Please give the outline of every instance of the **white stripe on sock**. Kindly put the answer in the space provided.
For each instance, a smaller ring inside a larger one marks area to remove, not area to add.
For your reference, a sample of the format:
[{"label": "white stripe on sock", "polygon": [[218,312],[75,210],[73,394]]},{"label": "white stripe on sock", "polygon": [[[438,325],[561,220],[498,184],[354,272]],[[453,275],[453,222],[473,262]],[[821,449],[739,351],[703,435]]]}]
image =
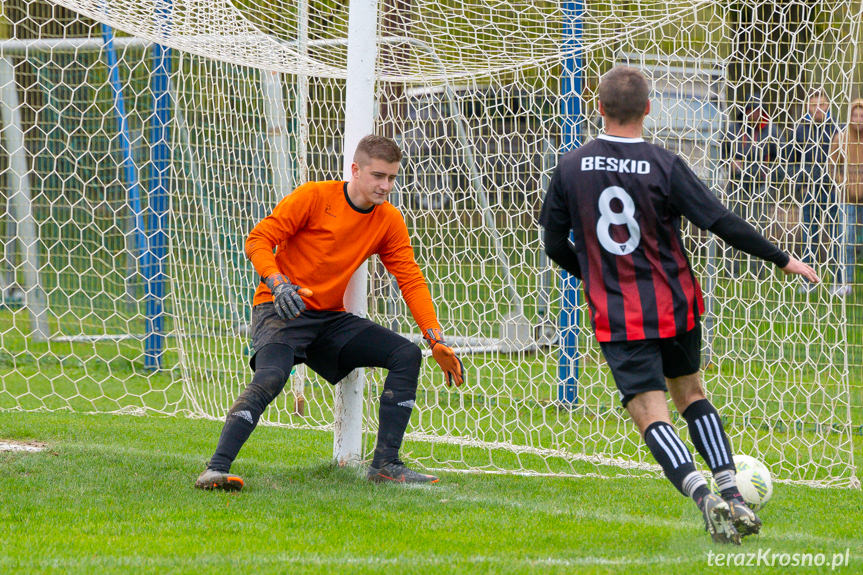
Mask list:
[{"label": "white stripe on sock", "polygon": [[688,463],[693,460],[689,455],[689,451],[683,443],[681,443],[680,439],[671,427],[670,425],[659,425],[660,432],[674,451],[681,465]]},{"label": "white stripe on sock", "polygon": [[723,435],[721,425],[715,412],[710,414],[710,419],[714,427],[718,442],[718,447],[721,453],[722,464],[728,464],[731,462],[730,457],[725,447],[725,442],[723,439]]},{"label": "white stripe on sock", "polygon": [[704,446],[708,456],[708,464],[711,469],[715,469],[717,466],[715,462],[716,458],[709,442],[705,433],[700,419],[695,419],[694,422],[702,443]]},{"label": "white stripe on sock", "polygon": [[721,491],[731,488],[737,488],[735,473],[731,470],[726,470],[715,474],[714,477],[717,487]]},{"label": "white stripe on sock", "polygon": [[663,434],[678,454],[682,463],[692,462],[691,457],[688,450],[671,427],[668,425],[659,426]]},{"label": "white stripe on sock", "polygon": [[701,473],[697,471],[694,471],[687,474],[682,483],[682,487],[683,491],[688,497],[692,497],[695,490],[702,486],[706,486],[707,485],[706,481]]},{"label": "white stripe on sock", "polygon": [[723,464],[723,459],[718,444],[717,437],[715,437],[715,432],[709,417],[704,416],[700,418],[704,425],[708,439],[709,437],[709,445],[711,445],[716,456],[716,460],[715,462],[717,467]]},{"label": "white stripe on sock", "polygon": [[674,454],[668,447],[660,436],[660,435],[655,428],[651,432],[654,439],[665,452],[671,461],[673,468],[677,469],[678,465],[677,460],[674,455]]}]

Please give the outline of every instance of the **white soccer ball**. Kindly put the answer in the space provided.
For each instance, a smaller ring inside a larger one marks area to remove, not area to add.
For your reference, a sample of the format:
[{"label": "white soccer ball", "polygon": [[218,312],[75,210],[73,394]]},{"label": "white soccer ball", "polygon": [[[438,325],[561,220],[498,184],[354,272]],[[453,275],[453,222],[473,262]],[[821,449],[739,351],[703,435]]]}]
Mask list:
[{"label": "white soccer ball", "polygon": [[771,474],[768,468],[759,460],[749,455],[734,455],[733,459],[737,470],[736,479],[740,493],[748,505],[754,510],[760,510],[770,499],[773,491]]},{"label": "white soccer ball", "polygon": [[[733,459],[737,470],[736,481],[741,495],[751,509],[759,510],[769,501],[772,495],[772,477],[767,467],[762,462],[755,458],[747,455],[735,455]],[[719,496],[720,492],[712,477],[709,482],[709,488]]]}]

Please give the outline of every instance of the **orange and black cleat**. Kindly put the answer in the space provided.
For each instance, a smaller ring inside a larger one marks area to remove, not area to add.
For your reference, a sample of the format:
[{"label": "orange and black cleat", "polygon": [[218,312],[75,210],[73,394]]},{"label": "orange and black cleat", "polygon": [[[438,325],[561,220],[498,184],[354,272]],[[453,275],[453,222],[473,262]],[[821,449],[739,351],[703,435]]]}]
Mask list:
[{"label": "orange and black cleat", "polygon": [[369,467],[367,474],[367,480],[377,483],[427,483],[432,484],[439,481],[438,477],[431,475],[419,473],[410,469],[401,461],[397,459],[378,468]]},{"label": "orange and black cleat", "polygon": [[240,491],[244,485],[244,481],[239,476],[211,469],[208,469],[201,473],[194,486],[199,489],[209,490]]}]

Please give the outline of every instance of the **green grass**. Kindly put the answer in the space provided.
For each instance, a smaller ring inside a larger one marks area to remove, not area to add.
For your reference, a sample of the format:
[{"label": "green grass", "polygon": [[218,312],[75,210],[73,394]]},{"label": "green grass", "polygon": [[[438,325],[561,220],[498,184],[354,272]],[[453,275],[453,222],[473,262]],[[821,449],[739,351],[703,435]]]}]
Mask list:
[{"label": "green grass", "polygon": [[[835,301],[798,295],[792,285],[766,287],[747,281],[719,283],[725,294],[713,342],[714,362],[704,373],[707,390],[723,416],[735,448],[762,456],[783,479],[844,481],[858,474],[848,461],[863,462],[863,386],[860,379],[860,344],[852,326],[861,325],[859,294],[845,300],[849,321],[847,347],[829,327],[831,314],[841,311]],[[581,339],[588,351],[581,364],[578,409],[558,409],[554,402],[557,392],[557,351],[513,354],[476,354],[465,357],[470,383],[457,391],[443,388],[436,365],[428,360],[421,373],[418,401],[422,408],[414,417],[413,431],[486,443],[482,445],[417,444],[412,454],[429,466],[564,473],[596,472],[596,465],[577,460],[580,454],[653,462],[618,403],[614,386],[586,329]],[[220,417],[248,382],[248,340],[207,326],[202,330],[213,335],[168,339],[163,372],[151,372],[143,367],[142,341],[37,342],[19,335],[30,325],[26,310],[0,311],[0,324],[13,328],[0,331],[0,410],[71,410],[79,412],[135,410],[172,414],[190,412]],[[332,387],[315,377],[305,384],[306,415],[294,416],[292,394],[281,394],[266,415],[269,420],[288,425],[322,427],[332,422]],[[372,369],[368,375],[366,422],[374,427],[383,373]],[[75,326],[56,319],[56,330],[61,333],[99,332],[98,326]],[[492,446],[502,444],[546,449],[543,455],[516,454]],[[773,297],[766,301],[751,297],[764,289]],[[178,344],[184,344],[185,367],[180,364]],[[199,328],[197,317],[177,319]],[[601,474],[617,475],[616,468],[602,467]],[[771,311],[777,300],[790,303]],[[802,352],[806,359],[787,362]]]},{"label": "green grass", "polygon": [[[369,485],[354,472],[329,465],[332,438],[330,433],[269,427],[258,428],[232,469],[246,479],[246,489],[237,495],[194,491],[192,485],[214,445],[221,426],[218,422],[177,418],[63,414],[13,413],[0,418],[0,438],[47,441],[47,451],[32,454],[0,453],[3,481],[0,490],[0,573],[376,573],[382,571],[404,573],[678,573],[707,572],[708,552],[727,552],[730,548],[713,544],[702,530],[697,509],[662,480],[630,478],[555,478],[443,473],[439,485],[419,488]],[[773,499],[761,514],[766,526],[762,535],[744,540],[741,551],[804,552],[834,554],[850,549],[851,565],[836,572],[859,572],[863,567],[859,527],[863,519],[863,493],[859,490],[818,489],[776,484]],[[719,572],[784,572],[761,568],[754,570],[715,569]],[[825,570],[798,568],[794,574]]]}]

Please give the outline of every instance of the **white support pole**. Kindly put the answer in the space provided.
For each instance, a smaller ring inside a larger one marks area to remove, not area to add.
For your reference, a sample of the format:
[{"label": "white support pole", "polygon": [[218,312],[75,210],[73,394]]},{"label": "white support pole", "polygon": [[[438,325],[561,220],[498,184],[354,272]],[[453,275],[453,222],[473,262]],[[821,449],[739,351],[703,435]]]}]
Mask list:
[{"label": "white support pole", "polygon": [[[375,65],[377,53],[377,33],[378,11],[377,0],[351,0],[349,10],[347,69],[344,146],[344,179],[350,180],[353,154],[360,139],[374,130]],[[356,370],[337,385],[335,391],[334,458],[339,465],[357,464],[362,456],[362,422],[364,375],[363,370]],[[345,296],[345,305],[347,310],[359,316],[367,316],[367,291],[368,269],[367,264],[363,264],[352,277]]]},{"label": "white support pole", "polygon": [[18,97],[13,64],[9,58],[0,57],[0,116],[2,116],[2,141],[9,156],[9,202],[11,215],[17,225],[18,237],[23,259],[22,263],[25,284],[23,287],[25,304],[31,316],[31,330],[30,335],[34,340],[43,341],[49,339],[50,333],[47,319],[45,298],[39,280],[39,262],[36,227],[32,212],[32,201],[29,180],[29,171],[20,114]]},{"label": "white support pole", "polygon": [[[284,98],[283,76],[280,72],[261,70],[262,91],[264,95],[264,106],[268,129],[273,185],[277,201],[281,200],[293,191],[297,184],[295,180],[297,173],[291,154],[290,133]],[[303,415],[305,410],[304,386],[307,378],[305,364],[299,364],[290,379],[294,400],[294,414]]]},{"label": "white support pole", "polygon": [[274,190],[279,201],[287,195],[294,189],[294,167],[291,160],[290,151],[289,132],[283,92],[283,75],[279,72],[263,70],[260,73],[269,140]]},{"label": "white support pole", "polygon": [[[297,169],[296,181],[303,182],[308,180],[307,150],[309,137],[309,122],[308,111],[309,89],[309,78],[307,74],[301,71],[296,75],[296,96],[295,103],[296,133],[295,137]],[[304,63],[307,59],[309,43],[308,32],[309,9],[308,4],[309,0],[300,0],[298,7],[298,52]]]},{"label": "white support pole", "polygon": [[[296,95],[294,104],[295,114],[295,168],[294,175],[296,183],[308,181],[307,146],[309,135],[308,101],[309,79],[307,74],[301,72],[296,75]],[[304,62],[308,54],[308,38],[309,0],[300,0],[298,6],[298,51]],[[307,379],[306,364],[299,364],[291,381],[294,398],[294,413],[301,416],[305,414],[304,386]]]}]

